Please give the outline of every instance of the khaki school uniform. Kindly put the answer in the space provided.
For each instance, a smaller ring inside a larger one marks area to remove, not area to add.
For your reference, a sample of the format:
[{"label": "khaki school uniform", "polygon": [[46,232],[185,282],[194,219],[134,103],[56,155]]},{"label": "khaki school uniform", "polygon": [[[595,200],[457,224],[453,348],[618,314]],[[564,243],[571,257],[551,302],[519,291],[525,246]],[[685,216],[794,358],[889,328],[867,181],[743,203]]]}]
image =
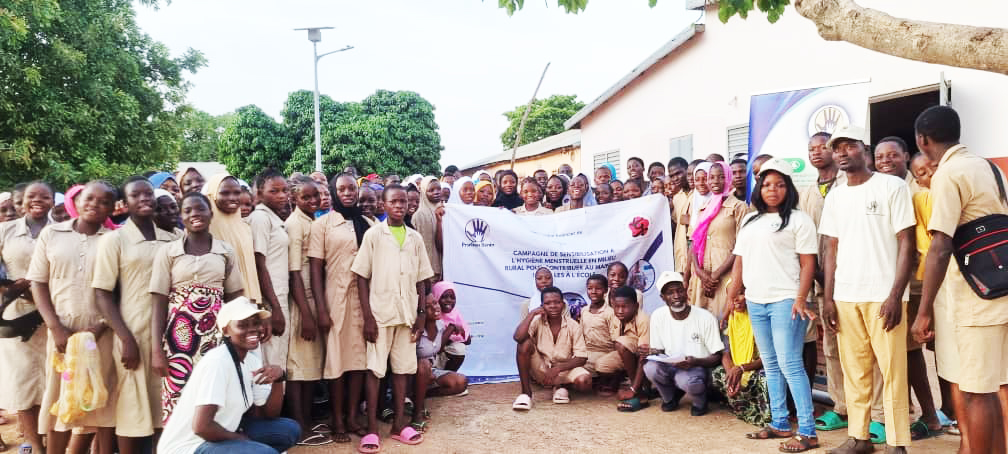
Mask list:
[{"label": "khaki school uniform", "polygon": [[[734,247],[736,235],[739,226],[748,209],[746,204],[732,196],[728,196],[723,202],[720,210],[717,215],[710,223],[707,233],[703,268],[710,272],[724,263],[732,254]],[[731,305],[728,299],[727,289],[731,275],[729,271],[721,278],[713,298],[709,298],[703,295],[704,289],[698,278],[694,272],[695,285],[691,285],[689,292],[693,294],[693,304],[710,311],[719,321],[723,319]],[[691,235],[701,219],[695,219],[691,223],[689,235]],[[698,218],[704,217],[702,211],[697,214]]]},{"label": "khaki school uniform", "polygon": [[534,211],[528,211],[523,204],[511,211],[520,216],[523,216],[527,215],[536,216],[553,214],[554,212],[546,208],[541,205],[537,207]]},{"label": "khaki school uniform", "polygon": [[378,327],[378,337],[375,343],[367,343],[367,368],[380,378],[384,377],[389,362],[394,374],[415,374],[417,365],[416,347],[411,338],[411,330],[417,316],[418,300],[416,284],[434,276],[422,237],[415,230],[406,228],[404,241],[401,247],[386,222],[380,222],[365,233],[360,249],[350,269],[354,273],[370,280],[370,307]]},{"label": "khaki school uniform", "polygon": [[[287,363],[287,372],[290,380],[301,381],[313,381],[321,379],[324,359],[323,347],[324,339],[320,332],[313,341],[306,341],[301,336],[301,312],[291,294],[289,300],[290,320],[287,327],[291,330]],[[288,251],[289,271],[299,272],[304,287],[307,305],[313,318],[317,320],[316,304],[310,287],[310,268],[308,262],[309,237],[313,220],[299,209],[295,209],[284,223],[290,240]]]},{"label": "khaki school uniform", "polygon": [[688,213],[689,203],[691,199],[689,193],[680,190],[673,198],[673,222],[676,223],[676,229],[674,237],[674,247],[675,271],[682,273],[686,269],[687,261],[687,247]]},{"label": "khaki school uniform", "polygon": [[312,225],[307,256],[312,258],[325,260],[325,289],[326,303],[332,323],[332,327],[325,339],[325,357],[323,375],[324,379],[335,379],[341,377],[347,371],[366,370],[366,344],[363,337],[363,321],[355,274],[349,270],[358,252],[355,229],[352,222],[348,221],[338,212],[333,211],[316,220]]},{"label": "khaki school uniform", "polygon": [[[580,324],[573,320],[566,317],[561,317],[561,326],[555,340],[547,318],[543,315],[536,315],[529,325],[529,335],[532,339],[535,351],[532,355],[532,378],[539,383],[543,383],[548,369],[557,363],[577,357],[582,358],[587,358],[587,350]],[[554,384],[559,385],[573,383],[578,377],[591,374],[583,367],[576,367],[559,374]]]},{"label": "khaki school uniform", "polygon": [[[24,342],[19,338],[0,339],[0,356],[3,362],[0,372],[0,408],[10,411],[22,411],[40,405],[45,387],[44,376],[41,372],[45,365],[47,331],[45,326],[39,326],[28,340]],[[6,267],[8,279],[15,280],[25,278],[37,240],[31,236],[25,217],[0,224],[0,260]],[[34,304],[30,301],[22,298],[11,304],[6,312],[6,319],[14,318],[34,310]]]},{"label": "khaki school uniform", "polygon": [[[1008,297],[986,300],[977,296],[968,285],[953,258],[949,263],[943,287],[947,288],[955,330],[959,365],[958,376],[960,389],[972,393],[996,393],[1001,385],[1008,384]],[[958,145],[945,152],[931,181],[932,213],[928,226],[930,231],[943,233],[952,238],[958,226],[986,215],[1008,212],[1001,200],[995,176],[986,160],[968,151],[965,146]]]},{"label": "khaki school uniform", "polygon": [[92,287],[112,292],[119,288],[118,307],[125,325],[133,335],[139,351],[140,361],[136,369],[128,371],[122,363],[122,340],[110,333],[114,337],[112,354],[118,378],[117,382],[116,435],[128,437],[144,437],[154,434],[154,429],[163,427],[161,415],[162,411],[160,391],[163,378],[151,371],[151,324],[153,300],[149,290],[153,262],[159,247],[172,241],[172,233],[155,228],[155,240],[148,241],[130,218],[122,228],[103,235],[98,244]]},{"label": "khaki school uniform", "polygon": [[[922,292],[922,281],[918,279],[915,271],[918,268],[913,268],[909,281],[909,298],[907,306],[907,317],[911,324],[916,317],[919,308]],[[913,173],[908,170],[903,180],[907,183],[911,199],[923,189],[916,183]],[[908,329],[907,336],[907,351],[922,349],[922,345],[913,338],[912,332]],[[920,260],[919,254],[915,254],[915,260]]]},{"label": "khaki school uniform", "polygon": [[[74,219],[62,223],[46,226],[39,235],[26,278],[34,282],[48,284],[53,306],[61,324],[74,332],[85,330],[101,321],[102,317],[96,306],[91,285],[98,243],[101,236],[111,231],[103,227],[94,235],[83,235],[73,230]],[[38,431],[43,434],[53,429],[57,431],[67,431],[75,427],[111,427],[115,426],[116,396],[116,371],[112,353],[113,333],[108,329],[96,339],[100,356],[100,371],[108,392],[108,399],[105,407],[89,412],[71,425],[65,425],[48,411],[60,396],[60,374],[53,369],[53,360],[57,353],[52,336],[48,336],[45,368],[46,386],[41,405]]]},{"label": "khaki school uniform", "polygon": [[289,287],[289,262],[288,258],[289,238],[284,226],[284,222],[270,209],[263,204],[259,204],[247,218],[252,231],[253,247],[255,253],[264,255],[267,269],[271,279],[273,289],[285,320],[286,326],[282,335],[274,335],[262,345],[263,359],[265,364],[277,365],[286,368],[291,331],[291,327],[288,301]]},{"label": "khaki school uniform", "polygon": [[[639,310],[637,314],[631,321],[625,323],[621,321],[614,315],[609,325],[610,331],[609,337],[622,346],[632,352],[637,352],[639,346],[650,344],[650,317],[645,313]],[[599,371],[603,373],[610,373],[620,371],[624,369],[622,360],[615,350],[599,359]]]},{"label": "khaki school uniform", "polygon": [[592,312],[588,306],[581,309],[580,321],[587,351],[587,360],[585,368],[594,375],[599,372],[606,373],[612,372],[612,368],[606,364],[601,367],[605,370],[599,370],[599,359],[614,352],[614,344],[610,334],[610,325],[615,319],[612,308],[605,302],[597,314]]}]

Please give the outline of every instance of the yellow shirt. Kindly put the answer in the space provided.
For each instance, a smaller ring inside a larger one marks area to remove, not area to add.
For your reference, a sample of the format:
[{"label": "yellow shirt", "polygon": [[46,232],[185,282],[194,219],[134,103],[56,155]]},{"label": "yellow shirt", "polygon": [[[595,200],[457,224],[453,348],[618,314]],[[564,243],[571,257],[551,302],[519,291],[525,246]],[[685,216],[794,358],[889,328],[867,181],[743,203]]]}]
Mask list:
[{"label": "yellow shirt", "polygon": [[927,224],[932,212],[932,201],[929,188],[921,188],[917,193],[913,195],[913,200],[916,222],[915,236],[916,242],[916,247],[919,254],[919,264],[916,273],[916,280],[922,280],[923,276],[927,253],[931,242],[931,235],[927,228]]},{"label": "yellow shirt", "polygon": [[[947,150],[940,162],[931,182],[932,213],[927,226],[930,232],[941,232],[953,238],[956,227],[986,215],[1008,213],[1004,204],[1001,200],[995,176],[987,160],[970,152],[961,144]],[[1008,296],[992,300],[985,300],[976,295],[967,284],[953,259],[949,264],[944,284],[949,290],[957,326],[992,326],[1008,324]],[[999,173],[998,177],[1004,182],[1004,176]]]},{"label": "yellow shirt", "polygon": [[430,278],[434,275],[424,244],[423,238],[415,230],[407,229],[404,243],[401,247],[386,222],[380,222],[365,232],[360,248],[350,270],[356,274],[370,280],[370,307],[378,326],[383,327],[403,325],[412,326],[416,319],[418,299],[416,284]]}]

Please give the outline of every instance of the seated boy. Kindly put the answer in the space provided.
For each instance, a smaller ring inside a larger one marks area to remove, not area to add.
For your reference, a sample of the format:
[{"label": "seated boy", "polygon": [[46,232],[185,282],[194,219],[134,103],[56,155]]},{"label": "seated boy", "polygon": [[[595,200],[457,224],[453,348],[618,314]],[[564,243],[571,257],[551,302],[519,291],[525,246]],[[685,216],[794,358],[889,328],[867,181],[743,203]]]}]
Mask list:
[{"label": "seated boy", "polygon": [[564,316],[564,301],[562,291],[555,287],[547,287],[541,291],[541,306],[532,310],[518,326],[514,334],[514,340],[518,343],[517,352],[517,364],[521,383],[522,393],[515,400],[512,407],[514,410],[525,411],[531,409],[531,380],[554,388],[553,402],[557,404],[569,404],[569,392],[563,385],[571,385],[575,390],[584,392],[591,389],[591,374],[583,367],[587,360],[587,352],[583,335],[579,324],[569,317]]},{"label": "seated boy", "polygon": [[636,411],[642,408],[640,393],[644,381],[643,368],[643,361],[640,361],[640,353],[644,351],[645,357],[649,350],[650,338],[650,320],[647,314],[639,310],[638,292],[631,287],[623,286],[614,290],[613,307],[614,319],[610,327],[610,336],[614,341],[615,351],[602,358],[600,364],[609,363],[612,356],[618,370],[626,372],[631,382],[630,388],[620,390],[618,397],[621,401],[618,407],[619,411]]},{"label": "seated boy", "polygon": [[[586,293],[590,302],[589,306],[580,312],[580,322],[584,336],[587,352],[587,361],[585,367],[592,375],[603,374],[611,374],[620,369],[616,363],[620,362],[617,355],[616,359],[611,358],[602,364],[599,371],[599,359],[615,352],[613,342],[610,333],[610,326],[614,318],[613,311],[605,299],[608,288],[608,281],[603,275],[595,274],[586,279]],[[600,387],[600,393],[611,395],[616,390],[611,383],[602,383]],[[604,382],[612,380],[601,380]]]},{"label": "seated boy", "polygon": [[661,292],[661,296],[666,305],[657,309],[652,313],[650,322],[651,352],[665,355],[666,361],[647,360],[643,367],[644,374],[657,388],[663,400],[662,411],[673,411],[678,408],[679,401],[687,393],[692,401],[691,415],[696,416],[707,414],[707,393],[709,370],[720,365],[724,346],[719,333],[718,322],[712,314],[704,309],[687,304],[683,277],[677,272],[665,271],[658,278],[657,285]]}]

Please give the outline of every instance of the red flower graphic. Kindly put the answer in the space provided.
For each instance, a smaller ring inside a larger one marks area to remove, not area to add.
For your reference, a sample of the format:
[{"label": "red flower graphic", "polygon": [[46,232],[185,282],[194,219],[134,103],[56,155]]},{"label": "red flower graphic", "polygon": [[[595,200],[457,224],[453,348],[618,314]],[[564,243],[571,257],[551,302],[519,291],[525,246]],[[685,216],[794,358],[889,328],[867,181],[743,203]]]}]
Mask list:
[{"label": "red flower graphic", "polygon": [[629,227],[633,237],[637,237],[647,235],[649,226],[649,221],[645,218],[637,216],[633,219],[629,225]]}]

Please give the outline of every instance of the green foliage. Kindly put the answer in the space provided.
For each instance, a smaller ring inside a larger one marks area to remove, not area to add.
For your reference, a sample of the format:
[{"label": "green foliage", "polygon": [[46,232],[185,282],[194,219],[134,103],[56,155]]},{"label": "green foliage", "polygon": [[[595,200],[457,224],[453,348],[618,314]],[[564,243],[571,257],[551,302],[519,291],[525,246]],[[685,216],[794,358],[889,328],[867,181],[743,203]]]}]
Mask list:
[{"label": "green foliage", "polygon": [[126,0],[18,0],[0,5],[0,168],[0,187],[41,177],[60,187],[94,178],[116,180],[145,170],[171,167],[179,158],[181,116],[173,109],[183,101],[188,86],[183,75],[206,65],[203,56],[192,48],[179,58],[172,58],[164,45],[154,41],[137,27],[132,3]]},{"label": "green foliage", "polygon": [[[544,99],[537,99],[533,103],[518,145],[524,145],[565,131],[563,123],[586,105],[577,100],[575,95],[554,95]],[[514,146],[515,140],[520,122],[527,106],[523,104],[510,111],[503,114],[509,121],[509,126],[501,135],[501,139],[504,149],[509,149]]]},{"label": "green foliage", "polygon": [[[769,22],[774,23],[780,18],[790,0],[755,0],[755,5],[753,0],[717,0],[719,8],[719,18],[724,24],[733,16],[737,14],[743,19],[747,18],[749,12],[753,10],[754,6],[766,14]],[[576,14],[586,9],[588,0],[557,0],[558,6],[563,7],[567,13]],[[498,0],[499,7],[506,10],[509,16],[513,15],[515,11],[523,9],[524,0]],[[649,6],[653,8],[657,5],[657,0],[648,0]]]},{"label": "green foliage", "polygon": [[187,105],[177,109],[181,131],[181,144],[179,156],[182,161],[213,162],[219,160],[218,149],[221,135],[234,119],[236,115],[232,113],[215,116]]},{"label": "green foliage", "polygon": [[[321,139],[323,154],[323,170],[332,176],[351,164],[365,173],[395,174],[436,173],[442,148],[431,104],[414,92],[380,90],[360,102],[339,103],[326,96],[320,96]],[[281,113],[282,123],[278,123],[254,106],[240,108],[234,121],[221,137],[220,157],[229,171],[244,178],[250,177],[268,166],[289,173],[297,171],[306,173],[314,169],[315,158],[313,92],[302,89],[289,95]]]}]

